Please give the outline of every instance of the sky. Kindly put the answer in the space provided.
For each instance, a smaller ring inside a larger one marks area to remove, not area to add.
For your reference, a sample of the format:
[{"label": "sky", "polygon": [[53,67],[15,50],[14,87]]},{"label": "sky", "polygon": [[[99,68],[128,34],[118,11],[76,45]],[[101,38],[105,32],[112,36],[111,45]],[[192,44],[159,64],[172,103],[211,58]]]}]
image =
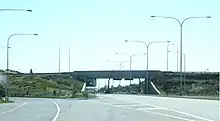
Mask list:
[{"label": "sky", "polygon": [[[151,18],[152,15],[161,16],[169,16],[178,18],[181,21],[188,17],[207,16],[212,16],[212,19],[191,19],[186,21],[183,26],[183,51],[186,55],[186,71],[204,71],[208,69],[213,72],[220,72],[220,23],[219,25],[220,17],[220,0],[158,0],[65,0],[8,0],[1,2],[0,9],[12,8],[23,9],[30,9],[34,12],[7,12],[0,11],[0,69],[6,69],[6,43],[9,36],[16,33],[25,33],[29,34],[36,33],[40,35],[36,36],[15,36],[10,39],[9,68],[23,72],[29,72],[31,68],[35,72],[58,72],[58,59],[59,45],[61,50],[61,71],[66,73],[69,69],[69,60],[68,56],[69,47],[71,50],[71,71],[88,70],[120,70],[119,63],[113,63],[107,61],[129,61],[129,57],[124,55],[117,55],[114,53],[125,53],[130,54],[141,53],[132,58],[132,70],[146,70],[146,55],[142,54],[147,52],[145,45],[138,43],[125,43],[124,40],[129,40],[144,41],[148,43],[154,41],[170,41],[173,46],[169,45],[169,50],[172,51],[169,55],[169,71],[177,71],[177,45],[180,39],[180,27],[177,22],[171,19],[157,18]],[[159,44],[152,44],[149,48],[149,70],[160,70],[165,71],[167,66],[166,57],[167,43],[161,43]],[[129,63],[124,63],[122,69],[129,70]]]}]

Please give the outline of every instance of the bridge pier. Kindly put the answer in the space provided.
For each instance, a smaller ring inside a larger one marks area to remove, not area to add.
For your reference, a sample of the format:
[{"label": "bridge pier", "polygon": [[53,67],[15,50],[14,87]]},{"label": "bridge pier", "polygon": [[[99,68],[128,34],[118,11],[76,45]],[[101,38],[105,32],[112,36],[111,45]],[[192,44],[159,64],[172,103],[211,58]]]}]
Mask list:
[{"label": "bridge pier", "polygon": [[141,82],[140,78],[138,78],[139,80],[139,92],[140,94],[142,90],[141,87]]},{"label": "bridge pier", "polygon": [[144,94],[148,94],[149,92],[149,79],[148,82],[146,78],[145,77],[144,84]]},{"label": "bridge pier", "polygon": [[110,92],[110,77],[108,80],[108,89]]},{"label": "bridge pier", "polygon": [[107,88],[106,92],[108,93],[112,92],[110,90],[110,77],[108,80]]}]

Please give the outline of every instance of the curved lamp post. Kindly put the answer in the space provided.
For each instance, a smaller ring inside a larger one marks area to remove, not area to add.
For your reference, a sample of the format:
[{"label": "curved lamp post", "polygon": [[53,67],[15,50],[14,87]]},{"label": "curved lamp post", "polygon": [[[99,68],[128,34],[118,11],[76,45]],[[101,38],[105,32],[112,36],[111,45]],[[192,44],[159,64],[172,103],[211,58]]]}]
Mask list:
[{"label": "curved lamp post", "polygon": [[[116,53],[116,54],[128,56],[129,57],[130,69],[130,86],[131,84],[131,69],[132,57],[137,56],[135,55],[140,55],[142,53],[136,53],[131,55],[127,53]],[[144,55],[146,54],[145,52]]]},{"label": "curved lamp post", "polygon": [[[7,69],[6,69],[6,73],[7,73],[7,80],[8,80],[8,72],[9,72],[9,49],[10,47],[9,47],[9,43],[11,38],[15,36],[29,36],[29,35],[32,35],[32,36],[37,36],[38,34],[23,34],[23,33],[13,34],[9,36],[9,38],[7,39]],[[6,88],[6,94],[8,95],[8,92]],[[6,84],[8,85],[7,83]],[[5,86],[8,87],[8,86]],[[8,81],[7,82],[8,82]]]},{"label": "curved lamp post", "polygon": [[[184,66],[184,76],[183,83],[184,81],[183,87],[185,92],[186,86],[185,88],[185,84],[186,70],[186,54],[185,53],[181,53],[183,54]],[[170,52],[174,52],[178,53],[178,51],[168,51]]]},{"label": "curved lamp post", "polygon": [[37,36],[39,34],[14,34],[10,35],[7,41],[7,72],[8,74],[9,64],[9,47],[10,49],[9,44],[10,39],[14,36],[25,36],[32,35]]},{"label": "curved lamp post", "polygon": [[211,18],[211,16],[207,16],[195,17],[188,17],[186,18],[182,21],[181,21],[178,19],[174,17],[162,16],[151,16],[149,17],[158,18],[165,18],[172,19],[178,22],[180,26],[180,95],[182,95],[182,81],[183,77],[182,72],[182,55],[183,57],[182,52],[182,29],[183,25],[185,22],[186,21],[190,19],[206,18]]},{"label": "curved lamp post", "polygon": [[108,60],[108,62],[109,62],[119,63],[119,67],[120,71],[122,68],[122,64],[130,61],[112,61]]},{"label": "curved lamp post", "polygon": [[0,9],[0,11],[23,11],[32,12],[32,10],[26,9]]},{"label": "curved lamp post", "polygon": [[[167,73],[169,70],[169,51],[170,53],[169,48],[170,44],[167,44]],[[174,45],[173,43],[172,45]],[[177,56],[177,58],[178,58],[178,57]]]},{"label": "curved lamp post", "polygon": [[[123,68],[122,64],[130,61],[112,61],[108,60],[108,62],[110,62],[119,63],[119,67],[121,71],[122,70],[122,66]],[[120,79],[119,85],[121,85],[121,81]],[[114,68],[113,69],[114,71]]]},{"label": "curved lamp post", "polygon": [[145,82],[144,86],[145,84],[145,88],[144,88],[146,93],[148,93],[148,83],[149,79],[147,78],[149,78],[148,73],[148,51],[149,47],[151,44],[160,43],[170,43],[170,41],[153,41],[148,43],[144,41],[137,41],[129,40],[125,40],[125,42],[132,42],[141,43],[145,45],[146,46],[147,56],[147,63],[146,76],[146,81],[143,82]]}]

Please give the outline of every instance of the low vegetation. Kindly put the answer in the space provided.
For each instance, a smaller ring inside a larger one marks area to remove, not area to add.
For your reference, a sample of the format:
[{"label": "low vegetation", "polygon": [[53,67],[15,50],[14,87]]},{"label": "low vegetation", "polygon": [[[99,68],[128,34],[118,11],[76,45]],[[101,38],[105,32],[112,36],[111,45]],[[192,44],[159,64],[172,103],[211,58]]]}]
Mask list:
[{"label": "low vegetation", "polygon": [[[9,77],[8,88],[8,95],[12,97],[28,97],[55,98],[68,98],[85,97],[85,94],[84,94],[80,92],[83,85],[83,82],[76,80],[70,78],[68,74],[68,76],[63,76],[39,75],[34,75],[31,69],[31,74],[29,75],[25,75],[18,73],[10,73]],[[4,97],[5,95],[4,89],[2,84],[0,84],[0,97]]]},{"label": "low vegetation", "polygon": [[30,97],[76,97],[77,95],[81,90],[82,86],[82,82],[72,79],[64,79],[60,78],[56,79],[46,79],[45,77],[35,76],[12,76],[10,77],[9,86],[9,94],[10,96],[21,97],[27,96]]},{"label": "low vegetation", "polygon": [[[182,83],[182,91],[184,95],[195,96],[218,96],[219,94],[219,81],[217,80],[202,80],[186,79],[185,82]],[[167,95],[171,94],[178,95],[180,94],[180,81],[177,79],[172,79],[164,81],[155,80],[153,81],[156,86],[162,93]]]},{"label": "low vegetation", "polygon": [[[217,79],[209,80],[204,79],[196,80],[192,79],[188,79],[186,80],[185,81],[185,87],[183,82],[182,85],[182,94],[190,96],[219,96],[219,82]],[[180,93],[180,81],[177,79],[170,79],[162,81],[160,80],[152,80],[152,81],[157,88],[162,94],[163,95],[179,95]],[[127,93],[142,94],[144,89],[144,83],[142,82],[139,84],[133,84],[129,86],[122,86],[112,87],[110,88],[110,92],[115,93]],[[107,90],[107,86],[100,89],[99,92],[104,92]]]}]

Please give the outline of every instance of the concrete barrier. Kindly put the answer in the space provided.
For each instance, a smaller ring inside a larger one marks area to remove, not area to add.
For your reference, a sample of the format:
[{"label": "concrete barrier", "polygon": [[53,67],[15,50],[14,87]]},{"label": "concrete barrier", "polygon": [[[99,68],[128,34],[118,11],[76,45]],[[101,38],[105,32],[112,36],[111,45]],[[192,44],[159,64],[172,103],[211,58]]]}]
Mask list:
[{"label": "concrete barrier", "polygon": [[155,91],[159,94],[162,94],[160,92],[153,83],[151,80],[151,83],[150,81],[151,85]]}]

